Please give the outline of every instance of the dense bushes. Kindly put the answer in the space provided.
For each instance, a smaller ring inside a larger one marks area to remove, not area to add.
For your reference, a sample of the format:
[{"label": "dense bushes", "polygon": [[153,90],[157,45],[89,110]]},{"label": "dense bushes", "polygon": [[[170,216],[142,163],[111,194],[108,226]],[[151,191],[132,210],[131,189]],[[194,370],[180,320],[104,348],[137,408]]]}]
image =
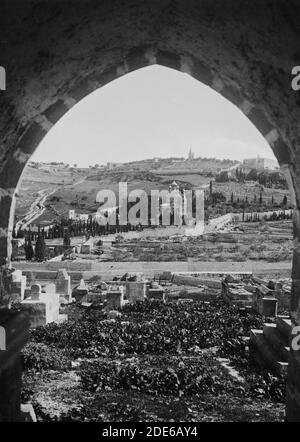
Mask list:
[{"label": "dense bushes", "polygon": [[113,389],[136,390],[152,395],[175,395],[179,396],[188,395],[188,396],[212,393],[215,394],[223,393],[232,389],[232,382],[228,379],[224,384],[224,376],[212,361],[212,357],[202,356],[194,360],[190,360],[154,357],[146,358],[134,358],[117,361],[102,360],[92,361],[86,361],[81,365],[80,372],[82,383],[84,388],[92,392],[101,389],[109,390]]},{"label": "dense bushes", "polygon": [[103,359],[84,361],[80,367],[81,382],[84,389],[91,392],[126,390],[137,391],[154,396],[201,396],[209,394],[217,395],[229,393],[238,396],[266,399],[283,402],[285,393],[285,385],[284,380],[273,376],[265,370],[256,369],[249,370],[249,358],[240,355],[248,365],[243,367],[240,371],[246,381],[242,384],[226,374],[216,362],[213,355],[204,354],[193,358],[152,357],[137,357],[115,360]]},{"label": "dense bushes", "polygon": [[65,370],[70,368],[71,363],[69,358],[65,355],[63,351],[54,346],[48,346],[42,343],[30,342],[24,348],[22,354],[23,366],[25,370],[32,369],[38,371],[50,369],[57,370]]},{"label": "dense bushes", "polygon": [[[265,370],[256,368],[252,363],[245,336],[249,336],[251,328],[262,328],[262,318],[250,313],[241,314],[235,307],[228,307],[218,300],[210,303],[198,302],[190,304],[163,303],[156,301],[149,301],[128,305],[123,308],[121,317],[116,319],[107,319],[106,314],[99,310],[90,310],[84,313],[77,319],[60,324],[50,324],[32,331],[31,338],[33,342],[26,347],[24,353],[25,368],[44,369],[64,369],[67,365],[67,356],[71,359],[81,358],[79,372],[83,389],[93,394],[96,391],[136,391],[153,396],[191,396],[205,394],[217,395],[231,393],[239,396],[284,401],[285,380],[274,377]],[[216,356],[228,357],[246,381],[242,383],[238,382],[225,373],[216,360]]]},{"label": "dense bushes", "polygon": [[248,348],[249,342],[240,336],[233,339],[224,340],[219,349],[219,353],[220,355],[230,359],[231,363],[238,369],[240,373],[246,380],[248,388],[248,394],[252,397],[270,399],[284,403],[286,382],[283,377],[280,378],[276,377],[266,370],[258,366],[252,359],[251,353]]},{"label": "dense bushes", "polygon": [[209,304],[202,302],[185,305],[170,303],[163,304],[156,301],[148,301],[125,307],[122,312],[122,317],[115,320],[107,320],[101,311],[91,311],[75,321],[68,321],[60,325],[52,324],[37,329],[32,334],[33,341],[49,344],[53,344],[60,348],[68,350],[73,358],[80,357],[87,357],[112,356],[120,354],[179,354],[189,352],[192,347],[197,346],[202,349],[220,345],[222,340],[232,338],[241,335],[249,335],[250,328],[260,328],[261,320],[256,316],[252,315],[240,316],[237,309],[227,307],[220,301],[216,301]]}]

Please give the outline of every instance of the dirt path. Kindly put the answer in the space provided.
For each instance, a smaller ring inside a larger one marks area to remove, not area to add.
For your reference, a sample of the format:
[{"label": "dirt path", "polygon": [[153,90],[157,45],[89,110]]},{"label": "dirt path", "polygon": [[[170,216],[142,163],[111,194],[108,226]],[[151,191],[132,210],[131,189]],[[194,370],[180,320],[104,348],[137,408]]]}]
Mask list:
[{"label": "dirt path", "polygon": [[261,261],[229,262],[190,262],[173,261],[169,262],[92,262],[92,273],[100,274],[103,278],[107,278],[111,276],[120,275],[125,273],[142,272],[148,277],[153,277],[155,273],[160,273],[164,271],[177,272],[212,272],[216,273],[227,272],[252,272],[257,274],[270,273],[291,273],[292,265],[290,262],[286,262],[270,263]]},{"label": "dirt path", "polygon": [[30,207],[27,214],[20,220],[17,222],[16,227],[17,231],[19,229],[23,230],[27,228],[29,224],[30,224],[40,216],[41,216],[45,209],[45,205],[44,205],[47,198],[54,193],[57,189],[56,188],[50,191],[48,190],[50,189],[43,189],[38,191],[37,193],[38,195]]},{"label": "dirt path", "polygon": [[70,262],[63,262],[56,263],[15,262],[14,267],[21,270],[42,272],[49,271],[55,272],[60,268],[66,268],[75,280],[77,275],[83,274],[85,279],[87,280],[96,275],[105,280],[109,280],[116,276],[121,276],[128,272],[129,273],[141,272],[148,278],[153,278],[154,276],[163,272],[178,272],[182,273],[187,272],[226,273],[241,272],[253,272],[255,275],[271,279],[274,278],[291,278],[292,263],[286,262],[271,263],[260,261],[255,262],[251,261],[241,262],[192,262],[194,263],[176,261],[170,262],[98,262],[86,259],[77,259],[74,263]]}]

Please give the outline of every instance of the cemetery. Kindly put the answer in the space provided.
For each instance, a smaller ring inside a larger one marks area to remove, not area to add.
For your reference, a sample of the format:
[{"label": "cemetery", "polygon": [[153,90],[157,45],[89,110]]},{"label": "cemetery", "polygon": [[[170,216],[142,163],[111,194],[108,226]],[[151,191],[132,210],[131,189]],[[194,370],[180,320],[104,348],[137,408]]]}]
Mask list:
[{"label": "cemetery", "polygon": [[[257,364],[250,349],[251,345],[249,338],[252,329],[260,329],[263,325],[263,318],[253,312],[244,312],[233,306],[227,306],[220,298],[210,302],[201,301],[182,304],[177,302],[147,299],[123,305],[114,316],[101,307],[81,310],[78,303],[69,305],[71,319],[61,324],[54,323],[33,329],[30,340],[23,352],[24,367],[22,401],[33,405],[38,420],[45,421],[65,420],[72,421],[80,420],[95,421],[100,419],[124,421],[131,419],[151,421],[176,419],[188,421],[209,419],[211,406],[214,410],[214,419],[219,420],[234,419],[234,411],[240,406],[249,420],[283,420],[285,379],[283,374],[279,375]],[[116,308],[123,291],[113,289],[109,308]],[[224,357],[240,374],[237,380],[223,365]],[[50,389],[58,381],[59,388]]]},{"label": "cemetery", "polygon": [[[22,352],[23,375],[22,380],[22,407],[24,419],[43,421],[83,420],[94,421],[101,415],[103,420],[115,419],[123,421],[135,418],[149,421],[159,419],[171,419],[171,409],[180,420],[209,419],[209,405],[215,410],[214,420],[235,419],[232,413],[239,407],[243,409],[249,420],[282,420],[284,411],[285,383],[289,350],[287,337],[291,327],[290,318],[284,314],[289,301],[289,280],[264,280],[248,272],[241,273],[193,272],[157,272],[152,279],[141,273],[128,273],[105,280],[95,276],[73,280],[66,269],[58,269],[54,278],[49,281],[39,281],[34,274],[27,278],[20,270],[11,273],[12,285],[23,288],[14,294],[11,315],[16,310],[27,314],[31,331],[29,341]],[[175,404],[179,401],[184,405],[175,412]],[[138,405],[139,401],[145,405],[142,412]],[[50,389],[55,383],[62,387]],[[202,409],[205,401],[208,409]]]}]

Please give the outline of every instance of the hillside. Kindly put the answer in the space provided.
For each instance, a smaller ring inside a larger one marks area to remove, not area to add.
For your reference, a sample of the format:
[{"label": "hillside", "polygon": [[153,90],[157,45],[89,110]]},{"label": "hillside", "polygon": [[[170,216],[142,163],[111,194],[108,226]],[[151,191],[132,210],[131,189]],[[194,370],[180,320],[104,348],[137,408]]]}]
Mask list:
[{"label": "hillside", "polygon": [[[126,182],[128,187],[128,192],[138,188],[149,194],[151,190],[158,190],[167,189],[175,177],[161,177],[150,172],[143,173],[141,172],[116,172],[112,171],[110,172],[98,173],[89,175],[78,185],[62,185],[50,196],[45,205],[46,209],[39,219],[39,222],[51,219],[53,218],[53,205],[57,212],[62,216],[67,216],[68,210],[73,209],[80,213],[92,213],[98,210],[99,205],[96,201],[96,196],[99,191],[104,189],[111,190],[118,196],[119,188],[119,182]],[[188,180],[176,180],[181,187],[188,189],[194,187]]]},{"label": "hillside", "polygon": [[28,164],[24,171],[21,183],[20,182],[19,189],[16,195],[16,204],[15,217],[17,221],[22,217],[27,214],[31,206],[39,196],[41,191],[44,191],[49,194],[63,188],[67,188],[71,185],[77,185],[75,184],[86,177],[86,169],[58,168],[54,166],[48,168],[34,167]]},{"label": "hillside", "polygon": [[[193,160],[185,160],[181,158],[173,158],[157,159],[156,158],[116,165],[112,167],[96,166],[88,168],[72,168],[67,165],[55,163],[51,164],[31,163],[26,167],[18,195],[16,207],[16,222],[21,219],[25,222],[44,223],[52,222],[68,215],[68,210],[75,209],[77,213],[94,213],[97,209],[96,196],[99,191],[105,189],[114,191],[118,196],[119,182],[128,182],[128,192],[134,189],[140,189],[145,191],[149,194],[151,190],[157,190],[168,189],[169,185],[175,180],[181,188],[192,189],[201,187],[207,188],[220,171],[232,170],[239,166],[239,162],[231,160],[222,160],[211,158],[197,158]],[[288,195],[288,205],[290,201],[288,191],[284,189],[267,188],[257,182],[246,181],[239,183],[230,180],[229,182],[214,182],[213,187],[214,192],[220,192],[229,200],[232,194],[241,200],[246,197],[250,202],[262,193],[263,199],[267,204],[271,204],[272,196],[274,203],[281,204],[284,195]]]}]

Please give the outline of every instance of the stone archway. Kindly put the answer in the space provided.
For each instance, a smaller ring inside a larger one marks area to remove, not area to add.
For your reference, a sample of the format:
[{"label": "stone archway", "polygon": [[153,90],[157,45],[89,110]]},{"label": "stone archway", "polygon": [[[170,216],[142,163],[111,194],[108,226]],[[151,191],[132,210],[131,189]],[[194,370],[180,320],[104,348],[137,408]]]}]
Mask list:
[{"label": "stone archway", "polygon": [[[7,89],[1,96],[0,111],[0,252],[1,264],[9,265],[11,237],[14,209],[14,193],[27,161],[49,129],[77,102],[96,89],[133,70],[153,64],[158,64],[185,72],[214,89],[240,108],[266,138],[286,175],[291,189],[295,216],[295,244],[293,269],[292,318],[294,326],[300,324],[300,156],[298,123],[300,116],[300,97],[291,87],[291,68],[300,63],[298,19],[300,15],[300,6],[293,0],[287,4],[273,0],[231,1],[190,0],[183,2],[179,0],[154,0],[147,2],[118,0],[114,2],[89,0],[83,2],[54,0],[47,2],[40,0],[25,0],[6,7],[5,40],[7,44],[4,60],[7,76]],[[300,355],[292,351],[289,364],[287,413],[289,420],[300,420]]]}]

